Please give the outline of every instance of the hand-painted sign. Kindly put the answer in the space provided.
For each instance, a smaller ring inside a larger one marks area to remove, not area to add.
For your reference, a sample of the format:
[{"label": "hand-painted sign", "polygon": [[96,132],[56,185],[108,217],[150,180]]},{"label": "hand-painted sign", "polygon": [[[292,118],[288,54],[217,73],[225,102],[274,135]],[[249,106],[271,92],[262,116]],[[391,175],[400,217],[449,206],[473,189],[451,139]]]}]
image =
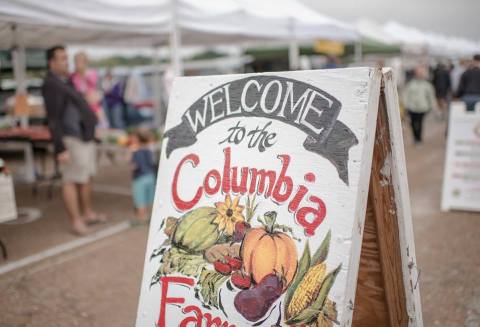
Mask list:
[{"label": "hand-painted sign", "polygon": [[320,326],[347,325],[351,323],[371,165],[376,113],[380,89],[380,71],[365,68],[358,69],[201,77],[176,79],[171,95],[154,208],[151,223],[136,326],[217,326]]},{"label": "hand-painted sign", "polygon": [[[15,219],[17,218],[17,210],[15,198],[14,188],[12,176],[2,172],[0,172],[0,223]],[[0,166],[3,166],[3,161],[4,160],[0,159]]]},{"label": "hand-painted sign", "polygon": [[[226,83],[215,88],[204,94],[188,108],[182,117],[182,123],[170,129],[164,134],[168,139],[166,147],[167,157],[177,148],[191,146],[197,141],[196,135],[217,122],[227,119],[243,117],[262,117],[276,120],[296,127],[307,135],[303,145],[305,149],[324,156],[335,165],[342,180],[348,184],[348,149],[359,142],[350,129],[337,119],[342,105],[336,98],[322,90],[310,84],[284,77],[263,75],[244,78]],[[270,146],[267,140],[259,144],[258,151],[265,152],[265,146]],[[234,139],[239,140],[241,134],[235,133],[235,126],[232,130]]]},{"label": "hand-painted sign", "polygon": [[452,102],[450,110],[448,136],[444,176],[442,199],[442,210],[447,210],[451,209],[480,211],[480,105],[478,105],[476,111],[468,112],[463,102]]}]

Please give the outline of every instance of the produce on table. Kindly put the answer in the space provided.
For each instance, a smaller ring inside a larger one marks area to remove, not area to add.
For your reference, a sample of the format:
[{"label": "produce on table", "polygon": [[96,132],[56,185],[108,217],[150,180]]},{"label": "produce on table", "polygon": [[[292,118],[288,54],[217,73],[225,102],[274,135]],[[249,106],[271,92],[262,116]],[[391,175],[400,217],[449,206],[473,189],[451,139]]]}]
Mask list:
[{"label": "produce on table", "polygon": [[217,215],[217,209],[210,207],[201,207],[188,212],[181,217],[177,225],[173,234],[172,241],[174,245],[191,253],[198,253],[203,251],[216,244],[220,237],[220,233],[218,229],[218,225],[214,223]]},{"label": "produce on table", "polygon": [[297,255],[295,243],[291,237],[285,233],[278,230],[279,225],[275,224],[277,213],[272,211],[264,214],[265,222],[261,221],[264,226],[256,228],[251,228],[247,233],[242,243],[241,251],[241,255],[245,272],[252,275],[254,282],[259,283],[266,275],[278,273],[285,279],[284,290],[289,286],[295,274],[297,267]]},{"label": "produce on table", "polygon": [[266,314],[271,306],[282,294],[284,287],[283,278],[274,274],[268,274],[260,282],[251,289],[241,291],[234,297],[234,305],[237,311],[246,319],[253,322],[258,320]]}]

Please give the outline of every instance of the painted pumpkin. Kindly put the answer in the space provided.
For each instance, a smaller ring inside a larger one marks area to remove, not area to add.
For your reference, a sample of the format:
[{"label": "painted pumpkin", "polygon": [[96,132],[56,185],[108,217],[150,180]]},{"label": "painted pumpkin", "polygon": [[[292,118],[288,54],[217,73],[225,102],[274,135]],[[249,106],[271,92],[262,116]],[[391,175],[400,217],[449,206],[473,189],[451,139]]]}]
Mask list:
[{"label": "painted pumpkin", "polygon": [[251,275],[254,281],[258,284],[266,276],[270,274],[276,274],[281,276],[285,279],[284,290],[289,286],[296,272],[297,266],[297,256],[296,247],[291,237],[285,233],[276,231],[275,226],[275,217],[270,225],[267,221],[264,227],[252,228],[248,231],[243,241],[241,249],[241,255],[243,262],[243,268],[246,273]]}]

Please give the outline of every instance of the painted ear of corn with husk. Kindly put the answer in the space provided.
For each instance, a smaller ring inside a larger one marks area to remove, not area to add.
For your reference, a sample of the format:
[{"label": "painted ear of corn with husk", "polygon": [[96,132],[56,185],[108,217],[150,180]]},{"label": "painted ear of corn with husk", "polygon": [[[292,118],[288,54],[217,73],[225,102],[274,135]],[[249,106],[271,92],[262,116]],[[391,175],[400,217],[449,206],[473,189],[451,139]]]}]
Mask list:
[{"label": "painted ear of corn with husk", "polygon": [[286,294],[285,301],[286,323],[289,325],[306,325],[312,327],[329,327],[336,323],[337,315],[336,304],[328,298],[328,294],[335,281],[337,275],[341,268],[341,264],[328,274],[325,260],[328,254],[331,236],[331,232],[329,231],[322,243],[313,256],[311,258],[308,240],[305,246],[303,254],[299,262],[297,272],[293,281]]}]

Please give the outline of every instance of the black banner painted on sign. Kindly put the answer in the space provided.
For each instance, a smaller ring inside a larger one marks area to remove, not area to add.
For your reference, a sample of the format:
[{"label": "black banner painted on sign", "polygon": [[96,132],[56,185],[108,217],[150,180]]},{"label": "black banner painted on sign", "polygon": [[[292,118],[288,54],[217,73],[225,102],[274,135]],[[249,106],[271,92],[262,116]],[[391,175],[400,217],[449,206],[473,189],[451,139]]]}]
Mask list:
[{"label": "black banner painted on sign", "polygon": [[326,92],[307,83],[289,78],[263,75],[264,76],[253,76],[229,82],[216,87],[201,97],[190,106],[183,115],[181,123],[165,132],[165,137],[168,138],[166,149],[167,158],[176,149],[193,145],[197,140],[197,134],[215,123],[229,118],[250,117],[261,117],[277,120],[296,127],[308,135],[302,145],[307,150],[318,154],[329,160],[336,168],[341,179],[348,185],[348,152],[351,147],[358,144],[358,140],[351,130],[344,124],[337,120],[342,104],[334,97]]}]

